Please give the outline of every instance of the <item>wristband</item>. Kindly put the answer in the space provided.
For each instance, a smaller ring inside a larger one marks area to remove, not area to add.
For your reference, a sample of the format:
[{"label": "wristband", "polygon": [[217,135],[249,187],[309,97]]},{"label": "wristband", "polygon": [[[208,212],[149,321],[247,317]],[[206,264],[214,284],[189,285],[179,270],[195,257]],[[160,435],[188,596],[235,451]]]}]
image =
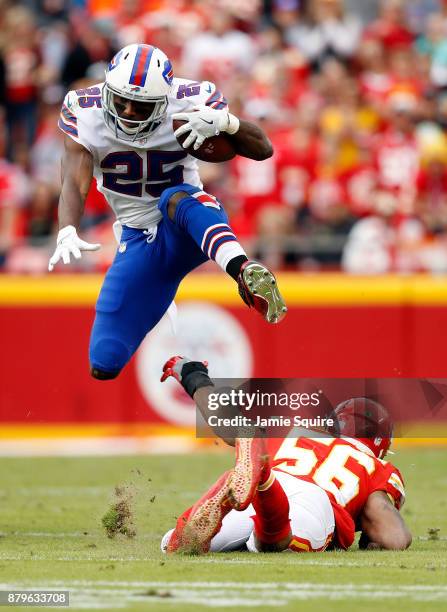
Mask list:
[{"label": "wristband", "polygon": [[209,377],[207,367],[201,362],[188,362],[183,366],[181,374],[181,383],[183,387],[188,394],[192,398],[197,390],[202,387],[215,386]]},{"label": "wristband", "polygon": [[228,113],[228,125],[225,131],[229,134],[232,135],[238,132],[238,131],[240,127],[240,120],[234,115],[230,113]]}]

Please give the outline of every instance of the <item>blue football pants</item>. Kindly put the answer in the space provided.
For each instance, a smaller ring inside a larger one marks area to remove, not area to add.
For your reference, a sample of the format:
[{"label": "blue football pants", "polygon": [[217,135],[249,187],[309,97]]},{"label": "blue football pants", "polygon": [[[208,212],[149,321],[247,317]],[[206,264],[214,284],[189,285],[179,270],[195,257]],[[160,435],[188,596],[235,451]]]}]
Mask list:
[{"label": "blue football pants", "polygon": [[[223,208],[208,208],[193,197],[196,192],[204,193],[196,187],[184,184],[163,191],[158,207],[164,216],[158,225],[155,241],[150,242],[143,230],[123,226],[121,245],[110,268],[106,274],[96,306],[96,315],[91,334],[89,354],[91,367],[109,373],[118,373],[130,359],[146,335],[160,320],[174,299],[180,282],[188,273],[207,260],[208,256],[199,246],[203,235],[217,224],[228,224],[228,218]],[[183,191],[193,196],[184,198],[178,203],[174,221],[169,218],[167,210],[169,198],[178,191]],[[233,235],[221,240],[237,240]]]}]

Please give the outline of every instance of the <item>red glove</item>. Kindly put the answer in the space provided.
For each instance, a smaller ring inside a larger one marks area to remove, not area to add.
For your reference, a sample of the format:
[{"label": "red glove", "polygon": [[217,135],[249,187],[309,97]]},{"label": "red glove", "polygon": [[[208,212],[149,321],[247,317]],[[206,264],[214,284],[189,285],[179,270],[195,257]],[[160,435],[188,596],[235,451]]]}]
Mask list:
[{"label": "red glove", "polygon": [[163,372],[160,380],[163,382],[171,376],[177,380],[184,388],[188,394],[192,397],[198,388],[206,386],[214,386],[211,380],[208,376],[207,361],[202,362],[194,361],[186,357],[178,356],[174,356],[167,361],[163,367]]}]

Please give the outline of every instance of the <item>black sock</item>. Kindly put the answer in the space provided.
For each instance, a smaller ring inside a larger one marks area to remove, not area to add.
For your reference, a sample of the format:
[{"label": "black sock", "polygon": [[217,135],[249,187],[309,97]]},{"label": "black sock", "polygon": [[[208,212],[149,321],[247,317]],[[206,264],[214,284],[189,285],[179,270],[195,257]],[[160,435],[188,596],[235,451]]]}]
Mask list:
[{"label": "black sock", "polygon": [[249,259],[244,255],[239,255],[230,260],[230,261],[226,267],[226,271],[236,282],[242,266]]}]

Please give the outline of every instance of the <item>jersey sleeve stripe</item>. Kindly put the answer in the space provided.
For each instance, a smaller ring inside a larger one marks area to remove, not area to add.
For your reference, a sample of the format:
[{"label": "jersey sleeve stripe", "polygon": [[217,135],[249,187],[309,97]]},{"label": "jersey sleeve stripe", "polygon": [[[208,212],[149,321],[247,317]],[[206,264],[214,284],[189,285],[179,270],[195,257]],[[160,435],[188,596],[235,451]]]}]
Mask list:
[{"label": "jersey sleeve stripe", "polygon": [[77,128],[64,122],[62,117],[61,117],[58,122],[58,127],[64,132],[69,135],[73,136],[78,137],[78,132]]},{"label": "jersey sleeve stripe", "polygon": [[76,126],[77,124],[77,119],[74,114],[70,111],[68,107],[64,104],[62,107],[61,112],[62,117],[65,122],[70,123]]},{"label": "jersey sleeve stripe", "polygon": [[219,98],[210,104],[208,104],[212,107],[213,107],[218,104],[223,102],[224,100],[224,98],[222,94]]},{"label": "jersey sleeve stripe", "polygon": [[396,473],[392,473],[388,481],[389,484],[395,489],[396,489],[401,496],[405,497],[405,490],[402,481]]},{"label": "jersey sleeve stripe", "polygon": [[222,92],[216,89],[210,96],[205,103],[205,105],[209,106],[214,107],[215,104],[219,104],[223,103],[227,106],[227,101]]}]

